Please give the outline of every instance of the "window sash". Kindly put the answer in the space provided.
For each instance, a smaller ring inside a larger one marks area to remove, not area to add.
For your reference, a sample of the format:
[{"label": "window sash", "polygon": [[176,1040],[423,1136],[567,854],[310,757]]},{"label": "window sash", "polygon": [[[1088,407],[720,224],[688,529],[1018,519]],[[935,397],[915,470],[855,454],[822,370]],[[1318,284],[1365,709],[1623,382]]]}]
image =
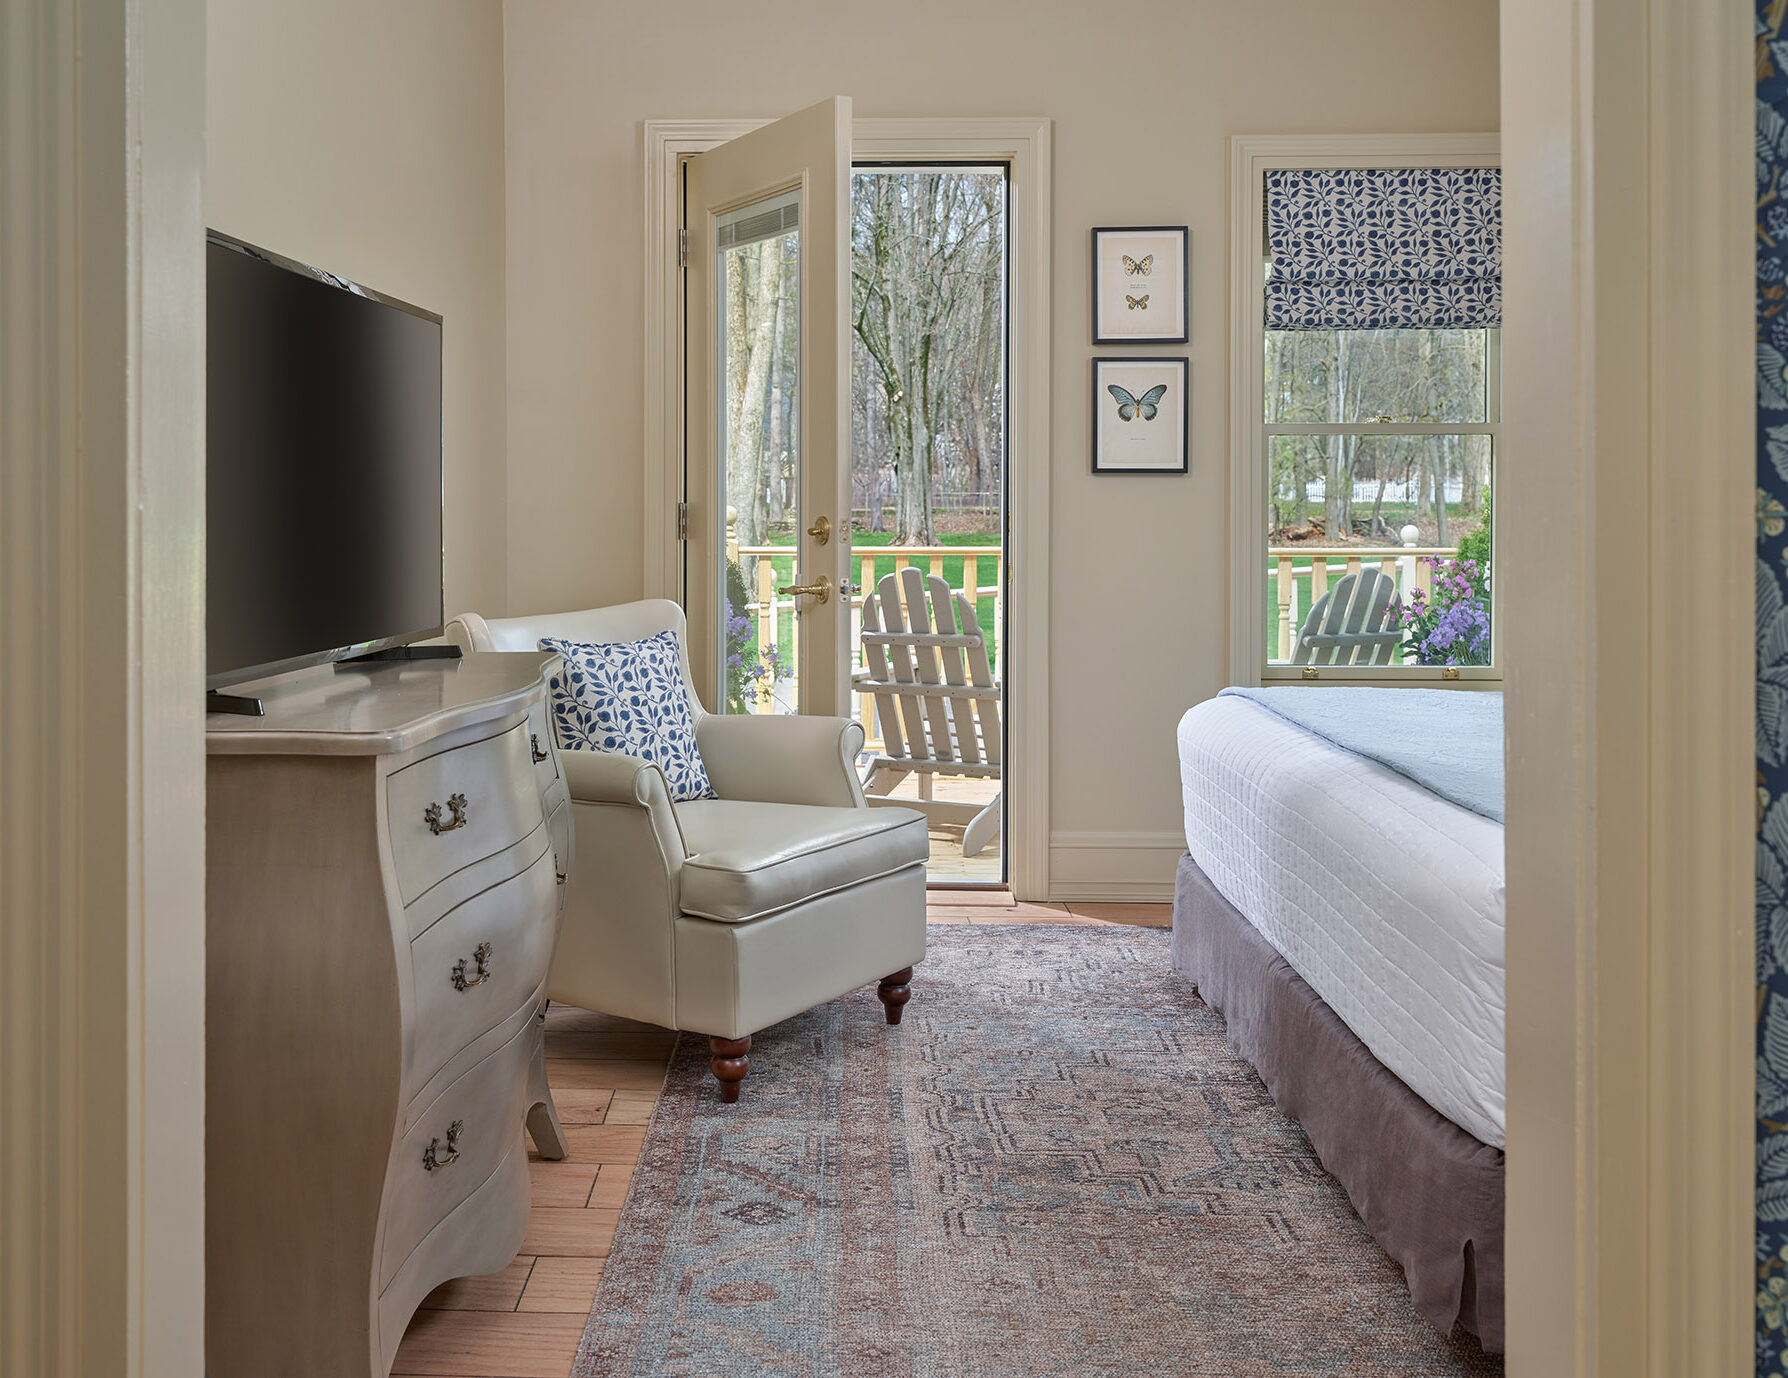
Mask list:
[{"label": "window sash", "polygon": [[[1501,161],[1497,134],[1457,134],[1318,135],[1240,134],[1230,137],[1230,209],[1228,238],[1230,379],[1229,394],[1229,440],[1230,588],[1227,678],[1237,685],[1298,681],[1302,666],[1270,666],[1266,658],[1278,648],[1265,634],[1263,573],[1268,569],[1267,534],[1269,451],[1264,393],[1265,295],[1264,233],[1266,172],[1280,168],[1495,166]],[[1324,683],[1440,684],[1443,667],[1323,669]],[[1486,381],[1489,406],[1500,407],[1499,337],[1492,334]],[[1458,667],[1458,678],[1491,687],[1503,679],[1499,664],[1486,667]],[[1493,624],[1493,657],[1501,661],[1500,619]],[[1452,433],[1472,423],[1443,423],[1443,433]]]}]

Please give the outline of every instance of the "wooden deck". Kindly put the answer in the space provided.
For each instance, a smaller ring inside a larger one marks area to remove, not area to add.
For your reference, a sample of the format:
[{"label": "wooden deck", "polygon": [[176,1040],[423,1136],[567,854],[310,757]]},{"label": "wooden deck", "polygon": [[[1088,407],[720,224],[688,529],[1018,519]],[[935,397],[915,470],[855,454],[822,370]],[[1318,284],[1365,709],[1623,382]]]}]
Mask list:
[{"label": "wooden deck", "polygon": [[[934,884],[998,883],[1003,880],[1003,832],[974,857],[965,857],[962,852],[963,825],[933,822],[930,827],[931,856],[927,866],[927,879]],[[934,780],[934,799],[985,805],[1002,788],[999,780],[939,777]],[[910,775],[887,798],[896,800],[917,798],[919,777]]]},{"label": "wooden deck", "polygon": [[[528,1233],[517,1257],[500,1273],[452,1281],[429,1295],[407,1331],[393,1368],[393,1378],[568,1378],[677,1034],[660,1028],[557,1005],[547,1015],[547,1070],[571,1152],[563,1162],[547,1162],[529,1154],[534,1206]],[[1007,891],[932,889],[927,917],[937,923],[1169,924],[1170,906],[1163,904],[1018,904]]]}]

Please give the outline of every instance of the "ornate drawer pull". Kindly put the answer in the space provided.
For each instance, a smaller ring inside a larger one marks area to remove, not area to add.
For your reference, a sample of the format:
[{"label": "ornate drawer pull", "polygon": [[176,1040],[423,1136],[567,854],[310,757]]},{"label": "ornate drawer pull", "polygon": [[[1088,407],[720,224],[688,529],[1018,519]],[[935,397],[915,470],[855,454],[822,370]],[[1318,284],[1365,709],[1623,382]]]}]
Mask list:
[{"label": "ornate drawer pull", "polygon": [[540,751],[537,734],[530,734],[530,749],[533,762],[537,764],[549,761],[549,753]]},{"label": "ornate drawer pull", "polygon": [[451,974],[451,980],[455,989],[462,992],[487,980],[492,974],[487,964],[493,950],[491,943],[487,941],[479,943],[474,951],[473,957],[477,975],[471,979],[467,978],[467,959],[460,959],[455,965]]},{"label": "ornate drawer pull", "polygon": [[439,1140],[433,1138],[423,1153],[423,1165],[426,1171],[431,1171],[451,1165],[460,1156],[458,1142],[463,1129],[463,1121],[457,1120],[451,1124],[446,1137],[446,1147],[444,1153],[439,1150]]},{"label": "ornate drawer pull", "polygon": [[451,815],[451,822],[442,822],[442,806],[437,803],[431,803],[424,809],[424,819],[432,834],[437,835],[464,827],[467,823],[467,800],[463,794],[455,793],[447,800],[447,808]]}]

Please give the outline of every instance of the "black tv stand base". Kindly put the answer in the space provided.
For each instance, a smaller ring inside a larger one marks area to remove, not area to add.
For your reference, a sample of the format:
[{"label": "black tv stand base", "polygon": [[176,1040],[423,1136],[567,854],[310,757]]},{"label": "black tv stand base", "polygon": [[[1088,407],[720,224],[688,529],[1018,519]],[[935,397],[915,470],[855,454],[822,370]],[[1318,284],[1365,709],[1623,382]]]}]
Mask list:
[{"label": "black tv stand base", "polygon": [[264,716],[264,706],[260,697],[244,696],[222,693],[216,690],[208,690],[206,696],[206,714],[216,713],[258,717]]},{"label": "black tv stand base", "polygon": [[461,659],[464,653],[458,645],[404,645],[370,652],[340,660],[334,663],[338,670],[364,665],[374,665],[398,662],[430,660]]}]

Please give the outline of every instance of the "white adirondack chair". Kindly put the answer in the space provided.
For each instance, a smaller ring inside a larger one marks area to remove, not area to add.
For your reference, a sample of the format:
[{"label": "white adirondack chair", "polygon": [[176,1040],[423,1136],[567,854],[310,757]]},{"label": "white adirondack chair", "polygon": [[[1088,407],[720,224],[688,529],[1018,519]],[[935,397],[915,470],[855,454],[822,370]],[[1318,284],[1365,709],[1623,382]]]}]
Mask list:
[{"label": "white adirondack chair", "polygon": [[1389,665],[1395,647],[1405,638],[1402,631],[1386,625],[1393,606],[1401,607],[1395,581],[1380,570],[1363,567],[1359,572],[1346,574],[1313,606],[1301,628],[1290,663],[1316,666]]},{"label": "white adirondack chair", "polygon": [[964,823],[963,855],[976,856],[1000,831],[1001,796],[985,806],[932,799],[931,780],[936,775],[1001,779],[1000,689],[991,672],[985,639],[969,602],[940,577],[909,567],[882,577],[864,599],[862,629],[865,669],[855,676],[854,688],[873,697],[884,746],[868,763],[863,786],[873,805],[912,773],[920,775],[920,798],[886,801],[922,810],[935,821]]}]

